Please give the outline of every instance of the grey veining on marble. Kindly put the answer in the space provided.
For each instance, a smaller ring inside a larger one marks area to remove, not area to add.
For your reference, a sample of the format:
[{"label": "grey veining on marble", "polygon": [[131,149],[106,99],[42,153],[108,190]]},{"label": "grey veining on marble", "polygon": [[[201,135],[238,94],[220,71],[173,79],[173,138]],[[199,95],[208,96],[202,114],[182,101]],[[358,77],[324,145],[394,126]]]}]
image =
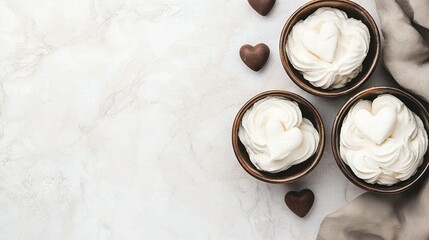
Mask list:
[{"label": "grey veining on marble", "polygon": [[[47,1],[0,0],[0,240],[133,239],[314,239],[324,216],[344,205],[362,192],[346,180],[335,164],[329,145],[331,121],[346,98],[331,100],[311,96],[294,85],[281,66],[278,50],[278,39],[284,23],[293,11],[306,1],[278,1],[267,17],[259,16],[245,1],[211,0],[106,0]],[[292,185],[274,185],[263,183],[247,175],[235,159],[230,142],[230,134],[233,118],[242,104],[255,94],[270,89],[286,89],[300,94],[312,102],[322,113],[328,131],[326,151],[319,165],[310,175]],[[289,211],[282,200],[287,190],[297,190],[310,187],[316,194],[316,202],[306,218],[300,219]],[[238,53],[240,46],[247,43],[254,44],[264,41],[271,49],[270,59],[262,71],[254,73],[241,62]],[[364,87],[386,83],[389,78],[380,65],[372,78]],[[374,1],[359,0],[377,18]]]}]

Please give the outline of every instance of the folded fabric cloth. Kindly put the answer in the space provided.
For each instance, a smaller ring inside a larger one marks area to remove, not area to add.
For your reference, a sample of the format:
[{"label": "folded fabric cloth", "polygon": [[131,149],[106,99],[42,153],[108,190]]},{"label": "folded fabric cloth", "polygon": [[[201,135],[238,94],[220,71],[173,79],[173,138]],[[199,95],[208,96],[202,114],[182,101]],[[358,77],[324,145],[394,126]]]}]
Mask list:
[{"label": "folded fabric cloth", "polygon": [[[326,217],[321,224],[317,240],[385,240],[402,239],[425,240],[429,239],[429,229],[427,225],[429,218],[429,185],[427,179],[424,183],[404,193],[392,196],[384,196],[370,193],[366,193],[354,200],[347,206]],[[418,95],[429,103],[429,0],[376,0],[377,8],[381,23],[381,28],[385,40],[383,58],[385,67],[402,87]]]},{"label": "folded fabric cloth", "polygon": [[392,196],[386,196],[368,193],[363,194],[354,200],[347,206],[332,214],[326,217],[321,225],[317,240],[395,240],[406,240],[410,239],[415,240],[425,240],[429,239],[429,228],[426,226],[429,218],[429,186],[427,180],[423,186],[419,186],[405,193]]},{"label": "folded fabric cloth", "polygon": [[384,45],[383,60],[386,68],[397,82],[404,88],[418,95],[425,100],[429,102],[429,33],[429,0],[376,0],[377,9],[381,23],[381,28],[385,40]]}]

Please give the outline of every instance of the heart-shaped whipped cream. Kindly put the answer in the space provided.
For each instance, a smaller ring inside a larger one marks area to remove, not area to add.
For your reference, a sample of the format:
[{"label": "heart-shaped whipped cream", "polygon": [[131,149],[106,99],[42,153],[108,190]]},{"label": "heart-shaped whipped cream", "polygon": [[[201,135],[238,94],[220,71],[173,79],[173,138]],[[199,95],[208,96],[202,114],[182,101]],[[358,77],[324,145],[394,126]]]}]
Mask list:
[{"label": "heart-shaped whipped cream", "polygon": [[391,107],[384,107],[378,111],[375,115],[364,109],[358,110],[355,115],[353,120],[356,126],[360,132],[364,134],[367,138],[378,144],[383,143],[392,133],[395,127],[397,116],[395,109]]},{"label": "heart-shaped whipped cream", "polygon": [[323,60],[331,63],[333,61],[337,47],[338,41],[340,34],[340,32],[336,24],[332,22],[324,22],[321,26],[319,31],[313,29],[309,29],[304,32],[303,35],[302,43],[306,49],[318,57]]},{"label": "heart-shaped whipped cream", "polygon": [[303,141],[303,135],[300,129],[296,127],[286,130],[280,121],[268,121],[266,125],[266,133],[268,148],[272,157],[277,159],[281,159],[288,156],[293,150],[300,146]]},{"label": "heart-shaped whipped cream", "polygon": [[242,119],[240,125],[238,135],[248,154],[251,162],[258,170],[274,173],[280,172],[307,160],[316,152],[320,139],[319,133],[309,119],[303,117],[300,109],[298,103],[281,97],[267,97],[254,103],[252,107],[247,110]]},{"label": "heart-shaped whipped cream", "polygon": [[[370,184],[377,184],[389,186],[408,179],[416,173],[418,168],[422,165],[428,146],[428,135],[424,123],[420,117],[409,108],[402,100],[395,96],[390,94],[381,94],[373,100],[360,100],[350,108],[341,125],[339,142],[340,146],[340,154],[342,161],[348,165],[353,172],[355,176]],[[381,87],[387,91],[397,91],[392,89]],[[398,93],[402,97],[406,98],[402,93]]]},{"label": "heart-shaped whipped cream", "polygon": [[287,56],[290,62],[296,70],[300,72],[305,80],[315,87],[323,89],[338,89],[344,87],[357,76],[364,69],[362,65],[368,53],[371,41],[371,37],[369,29],[362,21],[348,17],[346,12],[341,10],[329,7],[320,7],[316,11],[294,25],[287,36],[286,49]]}]

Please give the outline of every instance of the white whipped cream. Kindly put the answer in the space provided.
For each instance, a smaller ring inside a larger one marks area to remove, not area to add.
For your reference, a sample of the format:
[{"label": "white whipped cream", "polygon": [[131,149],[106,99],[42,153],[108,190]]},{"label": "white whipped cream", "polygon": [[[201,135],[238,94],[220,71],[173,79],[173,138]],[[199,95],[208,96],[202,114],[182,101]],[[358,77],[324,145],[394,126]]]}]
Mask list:
[{"label": "white whipped cream", "polygon": [[385,185],[389,186],[401,181],[406,180],[416,173],[417,168],[421,165],[428,146],[428,136],[421,119],[414,113],[402,102],[397,98],[389,94],[385,94],[377,97],[374,101],[362,100],[355,104],[344,119],[340,133],[340,153],[343,160],[352,170],[356,176],[369,183]]},{"label": "white whipped cream", "polygon": [[367,26],[360,21],[352,18],[348,18],[346,13],[334,8],[324,7],[318,9],[304,20],[297,22],[292,29],[288,37],[286,48],[287,55],[292,65],[303,74],[303,77],[316,87],[324,89],[332,88],[334,89],[343,87],[354,78],[358,75],[362,68],[362,63],[367,55],[370,43],[370,34]]},{"label": "white whipped cream", "polygon": [[297,103],[283,98],[275,97],[267,97],[255,103],[243,116],[239,130],[238,136],[248,152],[251,161],[257,169],[273,173],[285,170],[292,166],[305,161],[315,153],[319,142],[319,134],[311,122],[307,119],[302,117],[302,114]]}]

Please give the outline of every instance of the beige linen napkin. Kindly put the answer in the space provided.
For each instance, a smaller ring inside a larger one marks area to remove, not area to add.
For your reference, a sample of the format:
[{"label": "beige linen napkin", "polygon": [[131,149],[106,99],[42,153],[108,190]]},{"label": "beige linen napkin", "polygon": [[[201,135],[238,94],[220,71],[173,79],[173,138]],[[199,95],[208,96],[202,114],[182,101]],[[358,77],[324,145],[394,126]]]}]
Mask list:
[{"label": "beige linen napkin", "polygon": [[[366,193],[354,200],[347,206],[327,216],[321,224],[317,240],[391,240],[396,239],[425,240],[429,239],[429,187],[427,179],[422,185],[401,194],[393,196],[383,196],[370,193]],[[381,28],[385,40],[383,58],[385,66],[399,84],[406,89],[419,95],[428,102],[429,98],[429,0],[376,0],[377,8],[381,23]]]},{"label": "beige linen napkin", "polygon": [[363,194],[354,200],[347,206],[328,216],[324,220],[321,225],[317,240],[411,240],[425,240],[429,239],[429,229],[428,225],[429,213],[429,187],[426,180],[423,186],[419,186],[405,193],[393,196],[385,196],[368,193]]},{"label": "beige linen napkin", "polygon": [[385,40],[384,42],[383,57],[384,65],[398,83],[404,88],[420,96],[429,103],[429,6],[429,0],[376,0],[377,8],[381,23],[381,28]]}]

